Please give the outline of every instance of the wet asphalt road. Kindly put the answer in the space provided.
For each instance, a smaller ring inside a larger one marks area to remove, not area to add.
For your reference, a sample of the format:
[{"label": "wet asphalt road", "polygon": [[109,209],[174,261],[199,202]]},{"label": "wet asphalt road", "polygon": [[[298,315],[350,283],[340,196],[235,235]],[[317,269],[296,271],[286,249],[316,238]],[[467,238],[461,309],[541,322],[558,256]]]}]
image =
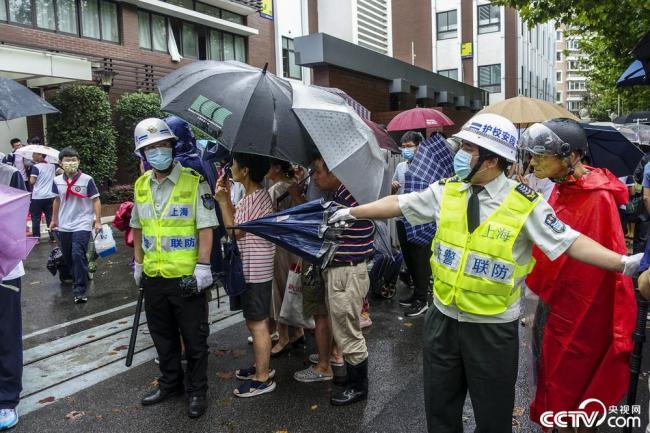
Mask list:
[{"label": "wet asphalt road", "polygon": [[[374,324],[366,333],[369,349],[370,399],[366,402],[342,408],[331,407],[328,401],[330,390],[339,388],[330,383],[301,384],[292,380],[293,371],[307,367],[307,355],[314,352],[313,338],[309,337],[306,347],[297,348],[288,356],[272,360],[278,386],[274,393],[251,399],[238,399],[231,394],[238,381],[231,377],[234,370],[250,364],[253,358],[252,347],[246,343],[247,332],[242,322],[212,334],[209,340],[211,351],[209,366],[209,406],[207,414],[198,420],[187,419],[185,401],[182,397],[150,408],[141,407],[138,399],[151,388],[158,373],[156,365],[150,361],[21,417],[16,433],[31,432],[106,432],[140,433],[149,432],[292,432],[424,432],[425,428],[422,383],[421,333],[423,318],[402,318],[402,311],[395,300],[404,293],[399,293],[393,301],[371,300],[371,316]],[[27,275],[24,280],[23,317],[25,335],[134,302],[136,290],[132,282],[129,265],[131,251],[118,239],[119,253],[107,259],[100,259],[97,276],[89,293],[90,301],[85,305],[73,305],[70,286],[61,284],[43,268],[51,247],[47,244],[38,245],[26,263]],[[513,433],[542,431],[528,420],[528,403],[531,397],[529,348],[526,327],[521,327],[521,354],[516,406],[513,418]],[[132,314],[133,306],[26,339],[26,348],[43,344]],[[643,427],[647,423],[648,387],[640,382],[639,399],[642,403]],[[463,417],[467,433],[475,429],[469,399]],[[650,368],[650,354],[646,347],[643,379],[647,385],[647,372]],[[601,428],[601,432],[621,431]]]}]

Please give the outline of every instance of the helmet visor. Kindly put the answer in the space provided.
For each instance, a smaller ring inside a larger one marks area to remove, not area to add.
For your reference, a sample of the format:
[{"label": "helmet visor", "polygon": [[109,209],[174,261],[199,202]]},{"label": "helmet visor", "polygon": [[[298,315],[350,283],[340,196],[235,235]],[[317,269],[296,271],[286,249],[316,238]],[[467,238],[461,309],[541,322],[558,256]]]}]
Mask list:
[{"label": "helmet visor", "polygon": [[522,135],[519,144],[519,148],[534,155],[563,155],[563,147],[567,147],[562,139],[555,134],[551,129],[541,123],[536,123],[529,127]]}]

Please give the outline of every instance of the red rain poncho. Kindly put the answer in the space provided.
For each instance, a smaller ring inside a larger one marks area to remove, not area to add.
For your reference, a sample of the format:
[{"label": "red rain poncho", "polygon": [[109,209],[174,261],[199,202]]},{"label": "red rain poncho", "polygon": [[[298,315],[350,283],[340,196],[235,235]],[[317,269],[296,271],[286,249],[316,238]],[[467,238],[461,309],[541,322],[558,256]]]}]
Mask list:
[{"label": "red rain poncho", "polygon": [[[531,405],[530,419],[538,423],[543,412],[577,410],[583,399],[594,398],[601,400],[607,407],[618,404],[627,389],[629,378],[629,357],[633,347],[632,336],[635,326],[637,308],[632,280],[619,273],[606,271],[583,263],[564,255],[552,262],[536,247],[534,253],[537,264],[527,280],[528,285],[550,309],[543,332],[536,396]],[[577,180],[571,180],[557,185],[549,200],[559,219],[608,248],[622,254],[628,254],[617,208],[628,201],[628,190],[609,170],[586,167],[591,172]]]}]

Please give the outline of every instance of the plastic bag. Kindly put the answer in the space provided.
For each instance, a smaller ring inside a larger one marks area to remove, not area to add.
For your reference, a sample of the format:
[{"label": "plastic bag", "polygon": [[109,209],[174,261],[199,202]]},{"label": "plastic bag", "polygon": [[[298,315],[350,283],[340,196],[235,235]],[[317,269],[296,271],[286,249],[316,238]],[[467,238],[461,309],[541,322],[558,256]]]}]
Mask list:
[{"label": "plastic bag", "polygon": [[102,224],[102,231],[98,233],[94,241],[96,253],[101,257],[105,257],[115,253],[117,251],[116,244],[111,227],[107,224]]},{"label": "plastic bag", "polygon": [[301,265],[296,263],[291,265],[288,275],[286,288],[280,314],[279,321],[290,326],[301,327],[307,329],[312,329],[316,326],[313,317],[305,317],[303,306],[303,297],[301,277]]}]

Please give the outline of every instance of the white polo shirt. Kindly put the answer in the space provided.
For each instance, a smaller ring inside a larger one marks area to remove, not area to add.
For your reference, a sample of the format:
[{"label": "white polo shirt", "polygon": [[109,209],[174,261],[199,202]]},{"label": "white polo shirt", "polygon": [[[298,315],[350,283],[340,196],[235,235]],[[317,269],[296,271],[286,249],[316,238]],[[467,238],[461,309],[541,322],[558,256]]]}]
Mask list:
[{"label": "white polo shirt", "polygon": [[[71,180],[64,174],[55,177],[52,190],[59,197],[60,201],[58,220],[58,230],[64,232],[87,231],[92,231],[95,216],[92,201],[100,195],[94,181],[91,176],[81,172],[78,172]],[[70,188],[69,194],[67,180],[73,183]]]}]

